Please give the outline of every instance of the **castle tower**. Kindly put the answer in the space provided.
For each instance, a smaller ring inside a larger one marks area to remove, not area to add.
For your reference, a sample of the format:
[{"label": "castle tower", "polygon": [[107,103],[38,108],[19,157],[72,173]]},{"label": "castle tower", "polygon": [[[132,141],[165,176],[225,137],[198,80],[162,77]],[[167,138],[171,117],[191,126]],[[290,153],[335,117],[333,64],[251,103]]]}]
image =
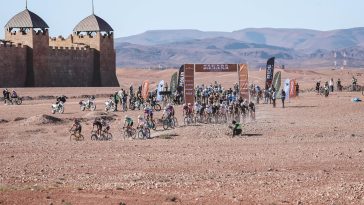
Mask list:
[{"label": "castle tower", "polygon": [[74,28],[73,43],[87,45],[96,50],[98,55],[96,58],[95,63],[94,78],[95,86],[111,87],[115,87],[119,86],[119,84],[116,75],[116,55],[114,47],[114,41],[113,30],[111,26],[105,21],[101,18],[93,14],[84,19]]},{"label": "castle tower", "polygon": [[46,22],[36,14],[30,11],[26,8],[25,10],[21,12],[16,15],[6,24],[5,29],[5,39],[10,42],[14,44],[20,44],[28,46],[27,59],[27,73],[26,86],[40,86],[47,85],[49,80],[51,80],[46,78],[48,71],[48,59],[49,39],[48,26]]}]

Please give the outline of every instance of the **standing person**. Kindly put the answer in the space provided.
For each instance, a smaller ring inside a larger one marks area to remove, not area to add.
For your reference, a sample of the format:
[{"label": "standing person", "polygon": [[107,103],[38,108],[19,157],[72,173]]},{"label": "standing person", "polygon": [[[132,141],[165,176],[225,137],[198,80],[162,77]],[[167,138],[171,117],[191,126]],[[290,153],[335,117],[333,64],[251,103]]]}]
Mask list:
[{"label": "standing person", "polygon": [[331,80],[330,79],[329,84],[330,92],[333,92],[334,90],[334,82],[332,77]]},{"label": "standing person", "polygon": [[320,93],[320,82],[319,80],[316,84],[316,90],[319,95]]},{"label": "standing person", "polygon": [[164,91],[167,92],[168,90],[168,84],[169,83],[165,82],[164,87]]},{"label": "standing person", "polygon": [[356,91],[357,80],[353,75],[352,80],[352,91]]},{"label": "standing person", "polygon": [[123,107],[123,103],[122,98],[123,100],[124,91],[121,87],[120,90],[118,92],[118,98],[120,99],[120,103],[121,109]]},{"label": "standing person", "polygon": [[274,88],[273,89],[272,96],[271,96],[273,104],[273,108],[277,107],[276,106],[276,92]]},{"label": "standing person", "polygon": [[123,92],[123,97],[121,98],[122,104],[122,111],[125,112],[127,111],[127,100],[128,96],[125,90]]},{"label": "standing person", "polygon": [[296,84],[296,88],[295,86],[296,92],[296,96],[299,96],[299,90],[300,92],[299,88],[299,84],[297,82]]},{"label": "standing person", "polygon": [[285,108],[284,103],[286,97],[286,93],[283,88],[281,92],[282,108]]},{"label": "standing person", "polygon": [[337,91],[342,91],[341,81],[340,78],[337,80]]},{"label": "standing person", "polygon": [[9,100],[10,102],[10,91],[9,93],[8,89],[5,89],[3,90],[4,104],[6,104],[6,101]]},{"label": "standing person", "polygon": [[113,100],[115,104],[115,111],[119,111],[117,110],[119,99],[118,92],[116,91],[113,96]]}]

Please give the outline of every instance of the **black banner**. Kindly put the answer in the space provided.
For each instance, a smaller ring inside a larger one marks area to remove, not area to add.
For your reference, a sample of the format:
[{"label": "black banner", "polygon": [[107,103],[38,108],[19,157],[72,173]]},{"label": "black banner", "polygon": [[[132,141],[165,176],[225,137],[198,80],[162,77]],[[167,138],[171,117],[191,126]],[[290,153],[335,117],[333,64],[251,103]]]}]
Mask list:
[{"label": "black banner", "polygon": [[274,75],[274,71],[275,57],[270,58],[267,62],[266,71],[266,84],[265,88],[267,89],[271,87]]},{"label": "black banner", "polygon": [[184,69],[184,65],[182,65],[179,70],[178,79],[178,85],[177,90],[183,93],[184,89],[185,77]]}]

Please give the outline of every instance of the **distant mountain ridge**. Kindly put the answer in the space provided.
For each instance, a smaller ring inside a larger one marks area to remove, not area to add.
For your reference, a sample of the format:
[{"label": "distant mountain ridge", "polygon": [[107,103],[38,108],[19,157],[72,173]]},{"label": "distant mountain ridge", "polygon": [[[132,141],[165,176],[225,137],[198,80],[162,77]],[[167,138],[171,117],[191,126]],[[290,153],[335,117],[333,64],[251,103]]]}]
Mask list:
[{"label": "distant mountain ridge", "polygon": [[207,32],[196,30],[160,30],[148,31],[141,34],[127,37],[119,38],[115,40],[115,45],[117,52],[117,64],[121,67],[154,67],[160,65],[167,67],[172,66],[177,66],[184,63],[248,63],[255,67],[259,67],[265,64],[266,59],[272,56],[276,56],[279,63],[294,67],[305,66],[309,67],[320,66],[333,66],[334,58],[334,52],[337,52],[337,63],[340,64],[345,58],[351,67],[360,67],[364,65],[361,58],[364,45],[364,28],[357,28],[326,31],[320,31],[305,29],[296,29],[250,28],[232,32]]}]

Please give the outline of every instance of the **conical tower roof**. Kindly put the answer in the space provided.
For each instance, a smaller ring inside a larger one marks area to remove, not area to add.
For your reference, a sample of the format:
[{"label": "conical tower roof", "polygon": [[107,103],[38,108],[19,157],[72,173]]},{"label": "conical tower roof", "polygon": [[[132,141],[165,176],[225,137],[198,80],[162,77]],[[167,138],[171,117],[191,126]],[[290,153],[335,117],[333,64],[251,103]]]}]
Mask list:
[{"label": "conical tower roof", "polygon": [[92,14],[84,19],[75,27],[73,31],[76,32],[109,32],[113,31],[112,27],[104,20],[96,15],[94,14]]},{"label": "conical tower roof", "polygon": [[49,27],[45,21],[40,17],[36,14],[32,12],[27,9],[24,10],[16,15],[11,19],[8,22],[5,26],[6,29],[17,28],[37,28],[44,29],[49,28]]}]

